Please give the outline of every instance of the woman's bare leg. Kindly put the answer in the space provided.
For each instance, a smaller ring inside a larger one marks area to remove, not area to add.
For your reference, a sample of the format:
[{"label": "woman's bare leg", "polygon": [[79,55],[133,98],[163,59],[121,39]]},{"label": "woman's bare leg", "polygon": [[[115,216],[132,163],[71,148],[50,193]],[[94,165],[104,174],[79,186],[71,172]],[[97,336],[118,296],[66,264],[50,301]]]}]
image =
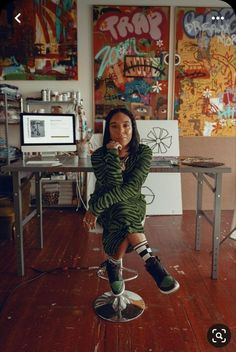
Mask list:
[{"label": "woman's bare leg", "polygon": [[133,246],[137,245],[137,244],[146,240],[146,238],[145,234],[141,233],[131,233],[133,234],[128,234],[127,238],[121,243],[119,247],[117,252],[111,257],[117,260],[123,258],[126,252],[127,248],[129,244]]},{"label": "woman's bare leg", "polygon": [[117,252],[111,257],[117,260],[122,259],[124,256],[126,252],[127,248],[129,244],[128,239],[127,241],[127,237],[120,245]]}]

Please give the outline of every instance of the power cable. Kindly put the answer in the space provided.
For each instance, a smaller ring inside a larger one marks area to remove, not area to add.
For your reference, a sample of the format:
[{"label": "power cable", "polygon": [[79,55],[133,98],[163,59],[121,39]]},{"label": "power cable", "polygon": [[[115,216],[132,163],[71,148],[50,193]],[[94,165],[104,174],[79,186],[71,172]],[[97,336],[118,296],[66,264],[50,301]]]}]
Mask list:
[{"label": "power cable", "polygon": [[38,273],[38,274],[18,284],[12,289],[10,291],[3,300],[0,304],[0,313],[2,312],[6,304],[9,299],[16,291],[18,289],[38,279],[47,274],[49,274],[57,272],[63,272],[72,271],[85,270],[83,271],[97,270],[101,267],[99,266],[78,267],[80,266],[73,267],[70,267],[64,266],[62,267],[56,267],[51,269],[45,270],[44,270],[37,268],[31,267],[32,270]]}]

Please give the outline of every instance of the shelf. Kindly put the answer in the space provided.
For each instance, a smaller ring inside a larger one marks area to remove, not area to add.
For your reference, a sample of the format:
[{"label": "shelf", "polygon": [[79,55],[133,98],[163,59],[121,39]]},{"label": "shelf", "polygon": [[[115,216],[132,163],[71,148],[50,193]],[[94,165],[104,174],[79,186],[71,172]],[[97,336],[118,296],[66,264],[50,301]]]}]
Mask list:
[{"label": "shelf", "polygon": [[42,103],[42,105],[47,104],[45,105],[56,104],[76,104],[76,100],[58,101],[60,100],[52,101],[45,101],[34,99],[36,100],[32,99],[26,99],[26,104],[37,104],[41,105]]},{"label": "shelf", "polygon": [[51,204],[53,205],[43,204],[42,205],[45,209],[46,207],[49,208],[76,208],[77,206],[78,205],[68,204],[53,204],[55,205]]},{"label": "shelf", "polygon": [[[8,110],[20,110],[19,101],[17,100],[13,101],[10,101],[10,104],[15,104],[13,103],[17,104],[17,106],[15,105],[9,105],[8,103]],[[3,109],[5,108],[4,101],[2,100],[0,100],[0,109],[4,110]]]},{"label": "shelf", "polygon": [[[53,204],[55,205],[51,204],[53,205],[46,204],[42,204],[43,208],[77,208],[77,204]],[[34,205],[32,202],[31,207],[35,208],[35,203]],[[81,208],[81,206],[78,207]]]},{"label": "shelf", "polygon": [[[11,162],[16,161],[22,158],[18,157],[10,157],[10,160]],[[0,155],[0,162],[3,161],[7,160],[7,157],[1,157]],[[1,145],[0,148],[1,150]]]},{"label": "shelf", "polygon": [[[8,119],[8,124],[19,124],[20,119]],[[0,124],[5,124],[5,120],[1,119],[0,120]]]},{"label": "shelf", "polygon": [[71,184],[77,181],[74,179],[73,180],[69,179],[49,179],[43,178],[40,180],[44,183],[55,183],[57,182],[64,183],[62,182],[67,183],[71,183]]},{"label": "shelf", "polygon": [[[5,143],[0,147],[4,148],[1,153],[5,159],[5,163],[8,165],[13,161],[17,160],[19,155],[16,148],[10,146],[10,140],[11,134],[9,130],[9,125],[19,125],[19,110],[22,111],[23,109],[23,100],[21,95],[15,89],[10,92],[0,92],[0,103],[1,101],[0,107],[1,113],[0,124],[5,126],[3,133],[4,133],[2,137],[2,127],[1,130],[1,137]],[[11,86],[5,85],[6,88]],[[14,106],[13,107],[13,103],[18,105]],[[6,153],[4,152],[6,148]]]},{"label": "shelf", "polygon": [[20,102],[20,101],[22,97],[20,96],[16,97],[9,95],[11,94],[4,93],[0,93],[0,101],[4,101],[5,96],[6,96],[8,101],[13,102]]}]

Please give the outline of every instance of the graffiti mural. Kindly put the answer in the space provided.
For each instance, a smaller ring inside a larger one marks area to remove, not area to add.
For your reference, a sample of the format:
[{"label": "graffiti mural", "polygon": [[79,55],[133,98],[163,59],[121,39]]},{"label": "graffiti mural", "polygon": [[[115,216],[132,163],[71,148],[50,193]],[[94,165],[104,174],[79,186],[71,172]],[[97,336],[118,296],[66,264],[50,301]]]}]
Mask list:
[{"label": "graffiti mural", "polygon": [[[78,79],[77,66],[77,30],[76,7],[76,0],[22,0],[20,1],[13,0],[6,2],[5,6],[0,8],[0,80],[71,80]],[[20,12],[19,23],[13,18]]]},{"label": "graffiti mural", "polygon": [[185,136],[236,136],[236,34],[236,16],[232,8],[197,8],[176,8],[176,53],[179,55],[180,61],[175,70],[175,118],[179,120],[180,135]]},{"label": "graffiti mural", "polygon": [[132,111],[137,119],[149,120],[152,119],[167,119],[168,69],[169,31],[169,7],[137,6],[93,6],[93,22],[94,72],[94,93],[95,115],[95,132],[102,132],[102,120],[113,107],[126,107]]}]

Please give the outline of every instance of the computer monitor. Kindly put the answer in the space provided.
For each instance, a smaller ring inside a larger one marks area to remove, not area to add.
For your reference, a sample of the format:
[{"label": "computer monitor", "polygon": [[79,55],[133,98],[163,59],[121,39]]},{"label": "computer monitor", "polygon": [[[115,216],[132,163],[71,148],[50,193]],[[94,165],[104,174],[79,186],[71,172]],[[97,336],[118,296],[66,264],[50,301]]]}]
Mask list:
[{"label": "computer monitor", "polygon": [[58,152],[65,152],[76,151],[77,147],[76,142],[75,115],[71,113],[63,114],[39,113],[21,113],[20,116],[21,148],[22,152],[38,152],[45,156],[55,154]]}]

